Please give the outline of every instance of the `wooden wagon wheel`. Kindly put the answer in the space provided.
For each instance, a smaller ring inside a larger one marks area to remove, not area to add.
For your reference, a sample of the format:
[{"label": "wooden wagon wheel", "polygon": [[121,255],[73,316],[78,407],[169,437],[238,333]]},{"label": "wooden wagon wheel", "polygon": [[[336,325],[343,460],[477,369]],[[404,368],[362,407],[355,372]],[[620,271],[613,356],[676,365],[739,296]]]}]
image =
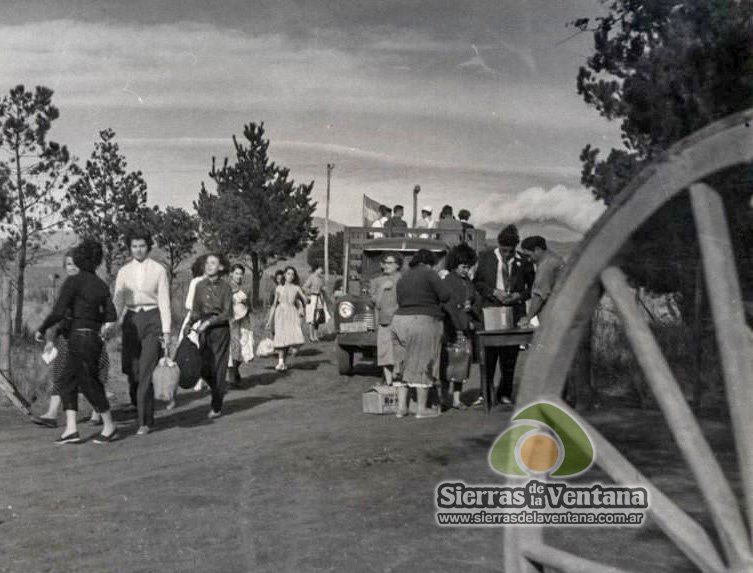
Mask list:
[{"label": "wooden wagon wheel", "polygon": [[[753,109],[712,124],[674,146],[663,158],[643,171],[618,197],[586,237],[573,256],[534,338],[531,356],[527,361],[519,395],[521,405],[544,399],[556,403],[582,424],[593,441],[597,454],[596,464],[617,483],[647,487],[651,502],[649,516],[698,569],[705,572],[753,571],[751,528],[753,517],[753,348],[745,320],[742,296],[722,199],[716,191],[700,181],[721,170],[753,160]],[[671,198],[689,188],[707,289],[716,295],[710,298],[743,490],[745,515],[715,458],[659,346],[640,311],[622,270],[610,264],[631,235]],[[721,552],[704,529],[651,482],[605,438],[561,399],[566,377],[585,329],[597,304],[602,286],[614,301],[631,346],[675,440],[702,493],[719,541]],[[530,573],[545,569],[568,572],[624,571],[545,544],[542,528],[507,528],[504,533],[505,573]]]}]

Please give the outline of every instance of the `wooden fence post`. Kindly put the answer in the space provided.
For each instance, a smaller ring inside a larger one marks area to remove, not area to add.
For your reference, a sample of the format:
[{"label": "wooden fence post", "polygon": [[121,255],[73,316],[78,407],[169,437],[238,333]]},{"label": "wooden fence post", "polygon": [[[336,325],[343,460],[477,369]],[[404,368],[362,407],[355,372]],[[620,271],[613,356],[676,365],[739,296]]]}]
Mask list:
[{"label": "wooden fence post", "polygon": [[3,274],[0,278],[0,371],[10,377],[11,362],[10,357],[10,341],[12,329],[11,319],[12,309],[9,305],[9,302],[12,298],[11,286],[9,277]]},{"label": "wooden fence post", "polygon": [[0,391],[19,411],[28,416],[32,415],[28,401],[23,397],[13,384],[11,380],[11,344],[12,322],[12,306],[13,294],[10,279],[7,275],[0,275]]}]

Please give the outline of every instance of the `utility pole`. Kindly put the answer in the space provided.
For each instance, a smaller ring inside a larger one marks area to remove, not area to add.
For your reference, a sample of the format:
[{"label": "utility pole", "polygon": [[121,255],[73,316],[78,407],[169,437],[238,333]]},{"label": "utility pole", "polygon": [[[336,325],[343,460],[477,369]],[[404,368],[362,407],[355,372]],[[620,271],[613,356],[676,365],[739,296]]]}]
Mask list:
[{"label": "utility pole", "polygon": [[330,197],[331,174],[334,167],[334,163],[327,163],[327,181],[326,194],[324,240],[324,259],[325,281],[325,285],[329,285],[329,273],[330,269],[329,262],[329,219]]},{"label": "utility pole", "polygon": [[416,228],[417,223],[418,219],[418,195],[421,189],[420,185],[415,185],[413,192],[413,215],[412,228]]}]

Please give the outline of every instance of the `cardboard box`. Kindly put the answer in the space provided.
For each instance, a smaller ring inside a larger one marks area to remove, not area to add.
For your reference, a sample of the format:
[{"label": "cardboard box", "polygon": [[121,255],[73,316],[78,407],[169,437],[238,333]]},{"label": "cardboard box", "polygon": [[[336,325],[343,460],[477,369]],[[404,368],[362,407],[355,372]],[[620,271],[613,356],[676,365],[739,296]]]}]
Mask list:
[{"label": "cardboard box", "polygon": [[513,328],[517,325],[514,324],[512,307],[488,307],[483,309],[484,330],[504,330]]},{"label": "cardboard box", "polygon": [[389,386],[375,386],[363,393],[362,397],[363,409],[363,413],[374,414],[395,414],[397,411],[397,388]]},{"label": "cardboard box", "polygon": [[[397,391],[397,387],[391,386],[379,385],[371,388],[362,394],[363,413],[374,414],[396,414],[398,405]],[[409,394],[409,413],[414,415],[417,411],[416,392],[412,388]],[[430,390],[430,399],[434,406],[438,408],[439,400],[439,392],[437,386],[433,386]]]}]

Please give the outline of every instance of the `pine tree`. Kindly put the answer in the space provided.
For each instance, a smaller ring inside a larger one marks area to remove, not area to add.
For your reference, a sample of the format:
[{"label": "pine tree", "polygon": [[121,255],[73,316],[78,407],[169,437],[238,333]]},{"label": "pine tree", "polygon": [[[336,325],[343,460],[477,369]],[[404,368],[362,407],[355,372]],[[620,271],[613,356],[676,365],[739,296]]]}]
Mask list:
[{"label": "pine tree", "polygon": [[[600,150],[588,145],[582,152],[582,183],[607,204],[642,170],[673,144],[703,127],[728,115],[753,107],[753,3],[735,0],[601,0],[607,9],[606,14],[594,19],[582,18],[572,23],[579,29],[593,33],[594,51],[577,75],[578,93],[606,119],[620,122],[623,146],[602,157]],[[658,291],[681,291],[686,304],[694,300],[696,266],[699,255],[692,212],[686,194],[673,199],[636,232],[622,254],[622,265],[638,283]],[[753,292],[753,273],[749,272],[753,248],[750,231],[753,222],[748,205],[753,185],[749,167],[739,167],[707,179],[724,197],[739,264],[743,289]]]},{"label": "pine tree", "polygon": [[174,283],[180,263],[193,253],[198,238],[199,222],[197,218],[181,208],[167,207],[164,211],[155,209],[155,231],[154,238],[157,246],[164,251],[171,290]]},{"label": "pine tree", "polygon": [[34,263],[44,239],[45,231],[59,227],[62,222],[59,216],[60,203],[59,196],[68,187],[72,166],[72,160],[66,147],[47,139],[53,122],[59,117],[59,111],[52,103],[53,90],[38,86],[33,92],[27,91],[23,85],[18,85],[0,100],[0,211],[3,216],[0,228],[6,237],[2,250],[4,259],[12,258],[16,263],[16,311],[14,330],[18,334],[23,330],[23,318],[26,269]]},{"label": "pine tree", "polygon": [[83,170],[79,169],[79,177],[69,189],[66,197],[68,203],[63,213],[71,226],[80,237],[92,238],[101,242],[104,250],[104,266],[108,279],[112,280],[115,267],[127,257],[128,251],[124,241],[128,229],[135,224],[141,223],[147,215],[147,185],[140,171],[127,171],[127,162],[115,140],[116,133],[110,128],[99,132],[99,138],[94,145],[94,149]]},{"label": "pine tree", "polygon": [[254,307],[259,305],[259,283],[263,270],[270,260],[289,257],[305,248],[316,236],[317,230],[311,224],[316,204],[310,199],[314,183],[297,184],[290,178],[289,169],[276,165],[268,156],[269,140],[265,138],[264,124],[250,123],[244,127],[242,143],[233,135],[235,160],[232,164],[227,157],[219,169],[213,156],[209,176],[215,183],[216,188],[213,194],[202,184],[198,199],[194,205],[201,221],[201,237],[208,248],[220,250],[230,256],[248,258],[251,263]]}]

